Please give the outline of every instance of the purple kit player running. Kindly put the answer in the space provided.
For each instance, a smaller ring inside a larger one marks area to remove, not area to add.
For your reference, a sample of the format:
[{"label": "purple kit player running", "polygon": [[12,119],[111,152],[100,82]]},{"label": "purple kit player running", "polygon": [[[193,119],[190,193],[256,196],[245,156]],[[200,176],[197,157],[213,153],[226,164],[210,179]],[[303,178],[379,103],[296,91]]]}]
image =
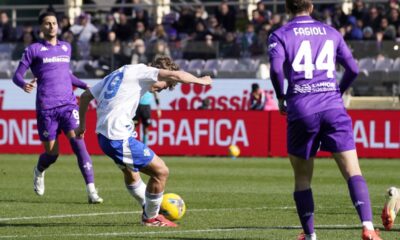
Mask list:
[{"label": "purple kit player running", "polygon": [[[361,173],[355,148],[351,120],[343,105],[341,94],[347,89],[358,74],[358,68],[340,33],[331,27],[314,20],[310,17],[313,7],[311,0],[286,0],[286,9],[295,16],[289,23],[272,33],[269,39],[269,53],[271,65],[271,77],[279,102],[279,109],[282,114],[287,114],[287,146],[290,160],[294,171],[295,185],[294,199],[304,233],[300,235],[298,239],[317,239],[314,230],[314,205],[311,186],[314,158],[319,147],[332,153],[343,176],[347,181],[351,199],[357,211],[363,226],[362,239],[367,240],[381,240],[374,229],[372,221],[372,213],[367,185]],[[345,69],[343,77],[339,85],[337,85],[335,67],[336,62],[340,63]],[[288,80],[288,88],[285,96],[284,94],[283,83],[285,76]]]},{"label": "purple kit player running", "polygon": [[[44,181],[44,174],[46,169],[56,161],[59,153],[57,137],[61,130],[65,133],[69,140],[72,148],[77,157],[79,166],[87,186],[88,199],[89,203],[100,203],[104,200],[99,197],[94,185],[94,177],[92,161],[86,149],[84,140],[76,137],[74,130],[79,124],[79,117],[78,108],[72,87],[75,86],[83,89],[87,89],[87,85],[78,79],[70,72],[69,65],[71,53],[71,46],[66,42],[57,40],[57,35],[58,27],[55,13],[51,12],[47,12],[39,15],[39,20],[40,28],[44,36],[44,39],[27,47],[13,78],[14,83],[28,93],[31,93],[37,82],[36,110],[37,114],[38,133],[46,151],[40,155],[37,165],[34,169],[34,190],[39,196],[43,195],[45,190]],[[23,77],[29,66],[36,78],[27,84]]]}]

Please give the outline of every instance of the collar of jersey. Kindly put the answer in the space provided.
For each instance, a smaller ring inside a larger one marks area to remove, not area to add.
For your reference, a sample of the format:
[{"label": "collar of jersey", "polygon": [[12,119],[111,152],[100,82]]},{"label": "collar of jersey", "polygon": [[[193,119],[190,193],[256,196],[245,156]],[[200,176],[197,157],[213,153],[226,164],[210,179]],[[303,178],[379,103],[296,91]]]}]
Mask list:
[{"label": "collar of jersey", "polygon": [[301,21],[312,20],[314,19],[310,16],[298,16],[294,17],[291,21]]},{"label": "collar of jersey", "polygon": [[[42,38],[41,42],[43,45],[52,47],[54,45],[51,44],[47,41],[43,39]],[[59,40],[57,38],[57,42],[55,46],[59,46],[61,44]]]}]

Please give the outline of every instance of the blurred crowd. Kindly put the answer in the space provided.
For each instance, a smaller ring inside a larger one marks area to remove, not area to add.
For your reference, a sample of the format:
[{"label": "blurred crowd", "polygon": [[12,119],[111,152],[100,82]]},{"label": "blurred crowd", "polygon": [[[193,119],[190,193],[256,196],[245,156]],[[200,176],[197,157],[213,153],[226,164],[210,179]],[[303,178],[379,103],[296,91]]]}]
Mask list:
[{"label": "blurred crowd", "polygon": [[[279,6],[279,12],[274,12],[261,1],[257,3],[257,8],[252,11],[250,19],[246,9],[241,9],[222,0],[217,7],[191,6],[181,7],[164,16],[161,24],[156,24],[149,10],[144,7],[139,0],[118,0],[114,3],[136,3],[136,7],[114,7],[108,14],[86,13],[80,15],[72,25],[67,16],[59,15],[59,38],[68,42],[74,47],[73,60],[100,60],[105,64],[120,65],[132,63],[145,63],[160,55],[169,56],[175,59],[189,59],[236,58],[265,56],[267,51],[267,38],[270,33],[287,22],[289,18]],[[343,11],[342,4],[316,4],[313,15],[317,19],[339,30],[346,40],[391,41],[400,41],[400,29],[399,4],[397,0],[391,0],[384,4],[365,3],[361,0],[355,0],[352,11],[348,14]],[[0,42],[17,42],[12,54],[12,59],[16,60],[20,58],[25,47],[40,38],[38,26],[29,22],[13,28],[7,12],[0,12]]]}]

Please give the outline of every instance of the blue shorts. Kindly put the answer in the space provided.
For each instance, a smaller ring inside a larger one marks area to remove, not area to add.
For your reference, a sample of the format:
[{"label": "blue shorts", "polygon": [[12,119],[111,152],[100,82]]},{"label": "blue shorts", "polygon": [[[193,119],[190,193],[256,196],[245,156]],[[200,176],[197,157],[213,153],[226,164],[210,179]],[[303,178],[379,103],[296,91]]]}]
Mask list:
[{"label": "blue shorts", "polygon": [[355,149],[355,145],[351,119],[344,108],[342,109],[332,109],[317,113],[298,119],[292,121],[288,121],[287,144],[288,153],[292,155],[306,159],[308,159],[315,156],[319,148],[324,151],[332,152],[333,153],[342,152]]},{"label": "blue shorts", "polygon": [[51,141],[56,139],[61,130],[66,133],[78,127],[79,123],[79,114],[77,105],[67,105],[45,110],[37,110],[37,121],[39,137],[41,141]]},{"label": "blue shorts", "polygon": [[132,136],[125,140],[111,140],[100,134],[98,134],[98,141],[101,148],[105,154],[114,160],[114,161],[121,169],[128,168],[132,169],[134,171],[139,171],[141,168],[146,166],[151,162],[155,155],[153,151],[144,144]]}]

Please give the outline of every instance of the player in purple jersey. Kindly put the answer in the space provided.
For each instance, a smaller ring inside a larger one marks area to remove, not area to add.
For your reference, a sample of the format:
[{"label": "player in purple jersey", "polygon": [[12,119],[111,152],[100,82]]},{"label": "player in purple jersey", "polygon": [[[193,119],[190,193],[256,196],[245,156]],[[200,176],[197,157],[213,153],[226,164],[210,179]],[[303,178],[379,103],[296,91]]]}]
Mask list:
[{"label": "player in purple jersey", "polygon": [[[314,205],[311,187],[314,159],[318,148],[331,152],[343,176],[347,181],[351,199],[363,224],[362,239],[367,240],[377,240],[381,239],[375,231],[372,222],[372,213],[368,190],[366,182],[362,176],[355,147],[351,120],[343,105],[341,95],[347,89],[358,74],[358,69],[350,51],[339,32],[329,26],[316,21],[310,17],[313,7],[311,0],[286,0],[286,8],[294,16],[292,20],[271,34],[269,41],[269,53],[271,66],[270,73],[274,88],[279,101],[279,109],[281,113],[287,115],[287,145],[289,157],[294,171],[295,185],[294,199],[302,227],[304,232],[297,238],[303,240],[313,240],[317,238],[314,229]],[[336,62],[340,63],[345,69],[343,77],[339,85],[337,84],[335,68]],[[288,83],[288,88],[285,95],[283,81],[286,76]]]},{"label": "player in purple jersey", "polygon": [[[79,124],[79,117],[78,108],[75,95],[73,93],[73,86],[86,90],[88,86],[73,75],[69,68],[71,52],[71,46],[66,42],[57,40],[57,35],[58,27],[55,13],[49,12],[39,15],[39,20],[40,28],[44,36],[44,39],[27,47],[13,78],[13,82],[26,92],[31,93],[37,84],[36,106],[36,110],[38,129],[40,139],[43,143],[45,150],[40,156],[37,165],[34,169],[34,190],[39,196],[43,195],[45,190],[44,181],[45,170],[56,161],[59,154],[59,150],[57,136],[62,130],[69,139],[72,148],[77,157],[79,167],[86,183],[89,203],[100,203],[104,200],[99,197],[95,188],[92,161],[86,149],[85,143],[83,139],[76,137],[74,130]],[[29,67],[36,78],[27,83],[23,77]]]}]

